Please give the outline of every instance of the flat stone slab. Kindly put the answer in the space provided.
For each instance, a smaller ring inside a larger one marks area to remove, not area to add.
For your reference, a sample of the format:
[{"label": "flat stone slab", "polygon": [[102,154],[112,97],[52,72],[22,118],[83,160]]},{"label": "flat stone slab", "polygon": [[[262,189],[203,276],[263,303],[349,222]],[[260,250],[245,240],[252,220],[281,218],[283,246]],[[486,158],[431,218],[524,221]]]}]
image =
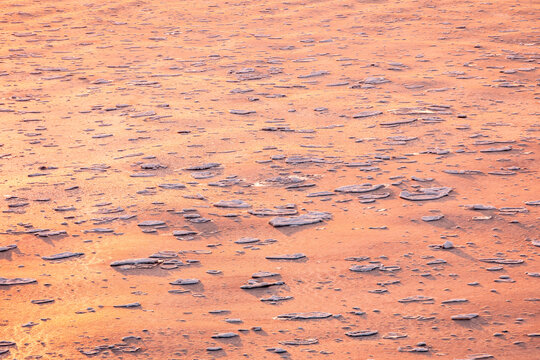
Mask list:
[{"label": "flat stone slab", "polygon": [[128,266],[147,265],[151,265],[159,263],[159,259],[153,258],[139,258],[135,259],[127,259],[115,261],[110,264],[111,267],[124,266]]},{"label": "flat stone slab", "polygon": [[261,271],[262,272],[257,272],[252,274],[252,278],[264,278],[269,277],[278,276],[281,274],[273,272],[269,272]]},{"label": "flat stone slab", "polygon": [[275,227],[297,226],[308,225],[317,223],[321,222],[325,220],[329,220],[333,217],[330,213],[326,212],[309,212],[309,213],[297,216],[287,217],[276,217],[270,220],[269,224]]},{"label": "flat stone slab", "polygon": [[252,110],[237,110],[233,109],[229,111],[231,114],[240,115],[247,115],[256,113],[256,111]]},{"label": "flat stone slab", "polygon": [[206,170],[214,168],[221,166],[221,164],[219,163],[206,163],[204,164],[196,165],[185,168],[185,170],[192,171],[197,171]]},{"label": "flat stone slab", "polygon": [[193,278],[191,279],[178,279],[169,283],[172,285],[194,285],[200,283],[200,280],[198,279]]},{"label": "flat stone slab", "polygon": [[350,193],[362,193],[374,191],[384,187],[384,185],[382,184],[378,184],[374,185],[370,184],[360,184],[356,185],[348,185],[339,187],[334,190],[335,192]]},{"label": "flat stone slab", "polygon": [[455,315],[451,316],[451,319],[454,320],[470,320],[479,316],[479,315],[475,313],[470,313],[472,314],[463,314]]},{"label": "flat stone slab", "polygon": [[213,204],[215,207],[228,208],[247,208],[251,207],[251,205],[241,200],[223,200]]},{"label": "flat stone slab", "polygon": [[290,216],[295,215],[299,212],[295,209],[267,209],[263,208],[261,209],[257,209],[249,210],[248,213],[252,215],[259,216]]},{"label": "flat stone slab", "polygon": [[145,221],[138,223],[138,226],[143,227],[149,227],[165,225],[166,224],[164,221],[158,220],[149,220]]},{"label": "flat stone slab", "polygon": [[448,195],[453,189],[449,187],[433,187],[431,188],[421,188],[416,192],[410,192],[406,190],[402,191],[399,196],[404,199],[412,201],[436,200]]},{"label": "flat stone slab", "polygon": [[3,252],[11,250],[17,248],[17,245],[13,244],[9,244],[11,245],[1,246],[0,247],[0,252]]},{"label": "flat stone slab", "polygon": [[414,295],[416,296],[412,296],[404,298],[398,300],[398,302],[402,303],[419,302],[430,302],[434,300],[434,298],[428,296],[420,295]]},{"label": "flat stone slab", "polygon": [[37,280],[36,279],[28,278],[10,278],[12,279],[0,277],[0,286],[20,285],[28,284],[37,282]]},{"label": "flat stone slab", "polygon": [[180,237],[196,235],[198,234],[198,232],[189,230],[177,230],[173,231],[173,236]]},{"label": "flat stone slab", "polygon": [[114,308],[136,308],[141,307],[141,304],[137,302],[133,302],[135,303],[122,304],[118,305],[113,305]]},{"label": "flat stone slab", "polygon": [[297,320],[321,319],[332,317],[332,313],[322,312],[306,312],[304,313],[290,313],[282,314],[277,316],[278,319]]},{"label": "flat stone slab", "polygon": [[249,280],[247,285],[243,285],[239,288],[247,290],[252,289],[265,288],[273,286],[283,285],[286,283],[282,281],[270,282],[256,282],[253,280]]},{"label": "flat stone slab", "polygon": [[221,333],[214,335],[212,335],[212,338],[217,339],[224,339],[237,337],[240,336],[236,333],[230,332],[226,332],[228,333]]},{"label": "flat stone slab", "polygon": [[507,264],[511,265],[520,264],[524,263],[524,260],[520,259],[515,259],[497,258],[484,258],[478,260],[484,262],[488,263]]},{"label": "flat stone slab", "polygon": [[318,339],[314,338],[309,338],[307,339],[299,339],[280,341],[279,344],[284,345],[294,346],[305,345],[311,345],[316,344],[319,342]]},{"label": "flat stone slab", "polygon": [[352,331],[346,332],[346,335],[350,337],[363,337],[372,336],[378,334],[378,331],[376,330],[362,330],[358,331]]},{"label": "flat stone slab", "polygon": [[266,259],[271,260],[296,260],[301,259],[306,257],[306,255],[302,253],[294,253],[296,254],[292,254],[274,255],[266,256]]},{"label": "flat stone slab", "polygon": [[158,187],[165,189],[183,189],[187,187],[183,184],[179,183],[165,183],[163,184],[159,184]]},{"label": "flat stone slab", "polygon": [[429,222],[441,220],[443,217],[444,219],[444,215],[436,215],[432,216],[422,216],[422,221]]},{"label": "flat stone slab", "polygon": [[43,256],[42,259],[47,260],[58,260],[70,258],[75,257],[79,257],[84,255],[84,253],[80,252],[63,252],[61,253],[60,253],[48,256]]},{"label": "flat stone slab", "polygon": [[382,265],[380,264],[370,264],[368,265],[354,265],[349,268],[350,271],[357,272],[368,272],[380,269]]},{"label": "flat stone slab", "polygon": [[272,295],[272,296],[265,298],[261,298],[260,301],[267,302],[275,302],[289,300],[294,298],[291,296],[284,296]]}]

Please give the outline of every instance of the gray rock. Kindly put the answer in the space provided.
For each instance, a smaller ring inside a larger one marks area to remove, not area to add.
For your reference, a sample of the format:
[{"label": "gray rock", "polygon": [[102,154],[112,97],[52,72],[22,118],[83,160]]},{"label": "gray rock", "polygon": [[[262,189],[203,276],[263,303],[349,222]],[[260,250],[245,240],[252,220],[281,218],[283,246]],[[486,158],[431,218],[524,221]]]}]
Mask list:
[{"label": "gray rock", "polygon": [[193,285],[201,283],[199,279],[192,278],[194,279],[178,279],[169,283],[172,285]]},{"label": "gray rock", "polygon": [[270,220],[270,224],[275,227],[295,226],[299,226],[313,224],[321,222],[325,220],[329,220],[333,217],[330,213],[326,212],[307,212],[309,213],[297,216],[285,217],[276,217]]},{"label": "gray rock", "polygon": [[404,199],[413,201],[436,200],[448,195],[453,189],[449,187],[433,187],[431,188],[420,188],[417,192],[413,193],[406,190],[402,191],[399,196]]},{"label": "gray rock", "polygon": [[251,207],[251,205],[241,200],[223,200],[214,204],[215,207],[230,208],[247,208]]},{"label": "gray rock", "polygon": [[437,221],[445,217],[443,216],[445,215],[436,215],[432,216],[422,216],[422,221],[428,222]]},{"label": "gray rock", "polygon": [[292,313],[282,314],[277,316],[277,319],[298,320],[318,319],[322,319],[331,317],[332,315],[331,313],[321,312],[308,312],[304,313]]},{"label": "gray rock", "polygon": [[110,264],[111,267],[124,266],[150,265],[157,264],[159,263],[159,259],[153,258],[138,258],[136,259],[127,259],[115,261]]},{"label": "gray rock", "polygon": [[347,193],[362,193],[374,191],[384,187],[384,186],[385,185],[381,184],[374,185],[367,183],[368,184],[353,185],[349,185],[336,188],[334,191],[338,192]]},{"label": "gray rock", "polygon": [[240,287],[242,289],[248,290],[251,289],[265,288],[273,286],[283,285],[286,283],[282,281],[271,282],[267,282],[261,281],[263,282],[257,282],[254,280],[249,280],[247,284]]},{"label": "gray rock", "polygon": [[374,330],[362,330],[358,331],[352,331],[346,332],[346,335],[350,337],[361,337],[372,336],[378,334],[378,331]]},{"label": "gray rock", "polygon": [[434,300],[432,297],[430,297],[422,295],[414,295],[416,296],[412,296],[404,298],[398,300],[398,302],[402,303],[419,302],[430,302]]},{"label": "gray rock", "polygon": [[3,252],[17,248],[17,245],[13,244],[9,244],[11,245],[1,246],[0,247],[0,252]]},{"label": "gray rock", "polygon": [[472,314],[463,314],[455,315],[451,316],[451,319],[454,320],[470,320],[479,316],[479,315],[475,313],[470,313]]},{"label": "gray rock", "polygon": [[74,257],[79,257],[84,255],[84,253],[80,252],[72,253],[74,252],[64,252],[62,253],[56,254],[48,256],[43,256],[42,259],[47,260],[57,260],[69,258]]},{"label": "gray rock", "polygon": [[115,308],[134,308],[141,307],[141,304],[137,302],[133,303],[132,303],[117,305],[112,306]]},{"label": "gray rock", "polygon": [[36,279],[28,278],[12,278],[12,279],[0,277],[0,286],[20,285],[28,284],[37,282],[37,280]]},{"label": "gray rock", "polygon": [[276,255],[266,256],[266,259],[271,260],[296,260],[301,259],[306,257],[306,255],[302,253],[296,253],[294,254],[290,254]]},{"label": "gray rock", "polygon": [[138,226],[143,227],[149,227],[165,225],[166,224],[164,221],[158,220],[149,220],[138,223]]},{"label": "gray rock", "polygon": [[260,301],[267,302],[275,302],[289,300],[294,298],[291,296],[284,296],[272,295],[272,296],[265,298],[261,298]]},{"label": "gray rock", "polygon": [[226,332],[228,333],[219,333],[215,335],[212,336],[212,338],[217,339],[224,339],[237,337],[240,336],[236,333],[230,332]]},{"label": "gray rock", "polygon": [[280,341],[279,344],[284,345],[294,346],[305,345],[309,345],[318,344],[318,339],[314,338],[310,338],[306,339],[299,339]]}]

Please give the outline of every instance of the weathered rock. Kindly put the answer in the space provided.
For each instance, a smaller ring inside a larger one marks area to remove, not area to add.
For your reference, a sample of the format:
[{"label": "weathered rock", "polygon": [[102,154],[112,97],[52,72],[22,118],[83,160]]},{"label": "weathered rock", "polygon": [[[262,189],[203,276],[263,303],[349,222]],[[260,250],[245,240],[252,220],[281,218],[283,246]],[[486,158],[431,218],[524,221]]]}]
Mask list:
[{"label": "weathered rock", "polygon": [[153,258],[139,258],[135,259],[128,259],[115,261],[110,264],[111,267],[124,266],[128,266],[149,265],[154,265],[159,263],[159,259]]},{"label": "weathered rock", "polygon": [[475,313],[470,313],[472,314],[463,314],[455,315],[451,316],[451,319],[454,320],[470,320],[479,316],[479,315]]},{"label": "weathered rock", "polygon": [[217,339],[225,339],[237,337],[239,336],[237,333],[229,332],[225,333],[221,333],[214,335],[212,335],[212,338]]},{"label": "weathered rock", "polygon": [[304,258],[306,258],[306,255],[302,253],[296,253],[294,254],[290,254],[276,255],[266,256],[266,259],[271,260],[296,260]]},{"label": "weathered rock", "polygon": [[327,318],[332,316],[332,314],[331,313],[321,312],[308,312],[304,313],[292,313],[282,314],[277,316],[278,319],[297,320],[321,319]]},{"label": "weathered rock", "polygon": [[282,345],[290,345],[294,346],[305,345],[309,345],[318,344],[318,339],[314,338],[310,338],[306,339],[299,339],[280,341],[279,343]]},{"label": "weathered rock", "polygon": [[251,207],[251,205],[241,200],[223,200],[213,204],[215,207],[230,208],[247,208]]},{"label": "weathered rock", "polygon": [[80,252],[72,253],[74,252],[62,252],[64,253],[60,253],[48,256],[43,256],[42,259],[47,260],[58,260],[65,259],[73,257],[79,257],[84,255],[84,253]]},{"label": "weathered rock", "polygon": [[193,285],[201,283],[199,279],[196,279],[192,278],[194,279],[178,279],[169,283],[172,285]]},{"label": "weathered rock", "polygon": [[28,278],[12,278],[12,279],[0,277],[0,286],[20,285],[28,284],[37,282],[37,280],[36,279]]},{"label": "weathered rock", "polygon": [[334,191],[338,192],[347,193],[363,193],[377,190],[384,187],[384,185],[382,184],[373,185],[371,184],[361,184],[359,185],[349,185],[336,188]]},{"label": "weathered rock", "polygon": [[363,337],[372,336],[378,334],[378,331],[376,330],[362,330],[358,331],[352,331],[346,332],[346,335],[350,337]]},{"label": "weathered rock", "polygon": [[307,212],[309,213],[297,216],[285,217],[276,217],[270,220],[270,224],[275,227],[296,226],[308,225],[317,223],[321,222],[325,220],[329,220],[333,217],[330,213],[326,212]]},{"label": "weathered rock", "polygon": [[421,188],[416,192],[412,193],[408,191],[404,190],[400,193],[400,197],[407,200],[415,201],[436,200],[448,195],[453,189],[449,187],[433,187],[431,188]]},{"label": "weathered rock", "polygon": [[17,245],[15,244],[9,244],[11,245],[1,246],[0,247],[0,252],[3,252],[17,248]]}]

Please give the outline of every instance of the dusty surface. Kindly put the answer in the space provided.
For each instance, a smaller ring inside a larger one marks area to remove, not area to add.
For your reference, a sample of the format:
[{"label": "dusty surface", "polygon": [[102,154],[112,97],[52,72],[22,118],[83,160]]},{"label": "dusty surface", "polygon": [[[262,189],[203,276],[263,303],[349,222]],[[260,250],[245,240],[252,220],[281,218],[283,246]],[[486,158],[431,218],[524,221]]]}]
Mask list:
[{"label": "dusty surface", "polygon": [[[5,1],[1,5],[0,184],[4,196],[0,224],[0,359],[38,359],[130,358],[169,359],[251,358],[400,359],[427,357],[446,359],[531,359],[539,357],[539,220],[538,31],[538,8],[530,1],[467,2],[463,1],[243,1]],[[301,253],[297,260],[273,260],[266,257]],[[253,280],[251,275],[263,271],[278,274]],[[127,266],[125,259],[146,259]]]}]

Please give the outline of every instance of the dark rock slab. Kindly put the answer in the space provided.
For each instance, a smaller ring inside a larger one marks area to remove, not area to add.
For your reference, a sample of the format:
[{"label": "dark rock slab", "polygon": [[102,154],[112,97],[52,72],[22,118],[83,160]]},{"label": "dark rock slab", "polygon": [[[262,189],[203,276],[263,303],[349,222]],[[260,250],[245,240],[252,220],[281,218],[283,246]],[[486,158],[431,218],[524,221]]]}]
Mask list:
[{"label": "dark rock slab", "polygon": [[271,260],[296,260],[301,259],[306,257],[306,255],[302,253],[294,253],[296,254],[292,254],[274,255],[266,256],[266,259]]},{"label": "dark rock slab", "polygon": [[350,337],[363,337],[372,336],[378,334],[378,331],[376,330],[362,330],[358,331],[352,331],[346,332],[346,335]]},{"label": "dark rock slab", "polygon": [[237,333],[229,332],[225,333],[219,333],[212,336],[212,338],[217,339],[225,339],[237,337],[239,336]]},{"label": "dark rock slab", "polygon": [[196,165],[189,167],[185,168],[185,170],[194,171],[207,170],[213,168],[219,167],[222,164],[218,163],[206,163],[204,164]]},{"label": "dark rock slab", "polygon": [[39,305],[51,303],[55,302],[55,300],[53,299],[38,299],[34,300],[31,300],[32,305],[33,304],[37,304]]},{"label": "dark rock slab", "polygon": [[276,302],[288,300],[293,299],[293,297],[291,296],[284,296],[272,295],[272,296],[265,298],[261,298],[260,301],[267,302]]},{"label": "dark rock slab", "polygon": [[79,257],[84,255],[84,253],[80,252],[72,253],[74,252],[63,252],[61,253],[60,253],[48,256],[43,256],[42,259],[47,260],[58,260],[65,259],[73,257]]},{"label": "dark rock slab", "polygon": [[126,259],[112,262],[110,265],[111,267],[124,266],[130,266],[147,265],[151,265],[158,264],[160,260],[155,258],[139,258],[135,259]]},{"label": "dark rock slab", "polygon": [[283,285],[286,283],[282,281],[271,282],[267,282],[261,281],[263,282],[257,282],[253,280],[249,280],[247,284],[240,287],[242,289],[248,290],[252,289],[265,288],[273,286]]},{"label": "dark rock slab", "polygon": [[135,303],[132,303],[116,305],[112,306],[115,308],[136,308],[141,307],[141,304],[137,302],[133,302]]},{"label": "dark rock slab", "polygon": [[177,231],[173,231],[173,235],[177,237],[181,237],[197,235],[198,233],[199,232],[188,230],[175,230]]},{"label": "dark rock slab", "polygon": [[11,250],[17,248],[17,245],[15,244],[9,244],[11,245],[1,246],[0,247],[0,252],[3,252]]}]

